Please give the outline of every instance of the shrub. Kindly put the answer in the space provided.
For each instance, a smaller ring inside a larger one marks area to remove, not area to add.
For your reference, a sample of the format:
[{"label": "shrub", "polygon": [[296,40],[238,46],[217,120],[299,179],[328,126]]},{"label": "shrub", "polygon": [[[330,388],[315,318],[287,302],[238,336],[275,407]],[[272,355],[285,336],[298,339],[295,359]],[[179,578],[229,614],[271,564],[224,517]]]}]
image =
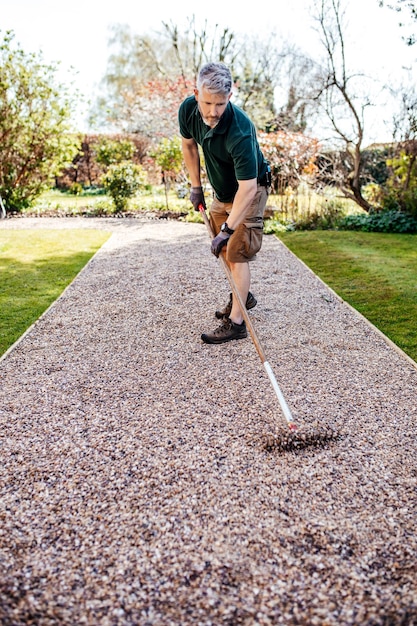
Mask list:
[{"label": "shrub", "polygon": [[140,188],[140,187],[146,183],[146,173],[142,167],[126,160],[125,162],[114,164],[109,167],[103,178],[103,184],[107,192],[111,197],[115,206],[115,212],[120,212],[126,209],[130,198],[132,198]]},{"label": "shrub", "polygon": [[116,140],[106,137],[101,137],[95,149],[97,162],[108,167],[112,165],[126,161],[132,160],[135,152],[135,145],[128,139],[120,139]]},{"label": "shrub", "polygon": [[346,216],[339,224],[339,228],[343,230],[352,230],[370,232],[413,233],[417,233],[417,219],[400,211],[395,210],[385,210],[366,214]]},{"label": "shrub", "polygon": [[291,231],[295,230],[293,223],[287,222],[283,222],[277,219],[266,219],[264,225],[264,233],[267,234],[275,234],[275,233]]},{"label": "shrub", "polygon": [[381,207],[383,200],[384,188],[380,185],[376,183],[369,183],[362,188],[362,194],[365,199],[374,207]]},{"label": "shrub", "polygon": [[409,215],[417,217],[417,186],[409,189],[392,189],[384,190],[382,197],[382,205],[385,210],[397,211],[398,212],[403,212]]},{"label": "shrub", "polygon": [[387,164],[391,169],[391,175],[383,187],[381,204],[384,209],[400,211],[414,217],[417,217],[417,161],[415,151],[415,142],[411,142],[407,149],[402,151],[394,158],[387,160]]},{"label": "shrub", "polygon": [[182,221],[193,223],[204,223],[204,221],[200,211],[196,211],[192,209],[187,212],[187,213],[182,219]]},{"label": "shrub", "polygon": [[112,205],[110,201],[105,200],[101,200],[91,205],[87,208],[82,210],[80,214],[86,214],[91,217],[100,217],[112,214]]},{"label": "shrub", "polygon": [[7,31],[0,44],[0,195],[8,212],[18,212],[30,206],[49,186],[65,165],[72,160],[79,148],[79,139],[70,132],[70,121],[75,99],[63,85],[58,83],[56,78],[58,69],[57,64],[47,65],[43,62],[42,55],[26,53],[20,47],[13,44],[14,35]]},{"label": "shrub", "polygon": [[83,192],[83,188],[81,184],[76,182],[72,183],[69,189],[69,193],[72,195],[80,196]]},{"label": "shrub", "polygon": [[150,154],[162,171],[162,179],[165,187],[166,207],[168,210],[168,193],[172,182],[176,180],[177,176],[181,172],[183,164],[183,157],[181,147],[181,139],[177,136],[170,138],[163,138],[153,151]]},{"label": "shrub", "polygon": [[336,228],[345,215],[345,211],[343,205],[335,200],[326,200],[317,210],[298,219],[294,223],[294,230],[327,230]]}]

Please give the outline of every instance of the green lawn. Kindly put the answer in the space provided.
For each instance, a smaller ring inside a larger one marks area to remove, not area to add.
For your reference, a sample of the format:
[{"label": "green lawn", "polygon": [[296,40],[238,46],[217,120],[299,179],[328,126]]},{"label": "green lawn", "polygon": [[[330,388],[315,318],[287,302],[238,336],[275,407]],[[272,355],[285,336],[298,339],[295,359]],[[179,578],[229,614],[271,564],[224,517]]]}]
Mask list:
[{"label": "green lawn", "polygon": [[279,238],[325,282],[346,301],[361,313],[414,360],[417,360],[417,235],[370,233],[343,231],[298,231],[290,233],[279,233]]},{"label": "green lawn", "polygon": [[[47,214],[82,215],[86,213],[93,216],[112,215],[115,208],[110,196],[101,194],[93,195],[88,194],[76,196],[53,189],[46,192],[39,197],[32,207],[23,211],[27,214],[43,215]],[[128,210],[135,212],[162,210],[167,210],[164,186],[154,186],[151,191],[139,193],[129,201]],[[174,188],[168,193],[168,209],[173,211],[182,212],[191,208],[191,204],[188,198],[179,199]]]},{"label": "green lawn", "polygon": [[0,355],[4,353],[47,308],[61,293],[98,249],[110,236],[108,232],[89,230],[31,230],[14,230],[0,231]]},{"label": "green lawn", "polygon": [[[417,236],[343,231],[299,231],[291,233],[280,233],[279,238],[320,277],[345,300],[359,311],[412,358],[417,361]],[[0,355],[5,352],[63,291],[110,234],[102,231],[72,230],[32,230],[0,231]]]}]

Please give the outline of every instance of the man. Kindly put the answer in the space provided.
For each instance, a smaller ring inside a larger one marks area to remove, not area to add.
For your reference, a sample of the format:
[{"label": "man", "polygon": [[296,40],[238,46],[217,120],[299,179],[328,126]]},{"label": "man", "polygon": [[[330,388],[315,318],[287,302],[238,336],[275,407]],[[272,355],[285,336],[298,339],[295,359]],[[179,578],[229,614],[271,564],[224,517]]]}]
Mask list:
[{"label": "man", "polygon": [[[210,211],[210,224],[215,235],[210,249],[217,258],[221,252],[225,258],[242,299],[248,309],[253,308],[257,302],[250,290],[250,273],[249,262],[261,248],[263,229],[263,215],[267,200],[270,181],[270,169],[258,145],[255,126],[243,111],[229,101],[232,95],[232,78],[230,70],[222,63],[207,63],[200,70],[194,95],[186,98],[180,106],[178,115],[184,160],[191,180],[191,192],[190,199],[195,209],[201,204],[206,207],[201,181],[199,145],[203,151],[207,175],[214,192],[213,202]],[[216,344],[247,337],[247,329],[238,303],[231,293],[228,305],[222,310],[216,312],[216,317],[222,320],[222,324],[211,333],[203,333],[201,337],[204,342]]]}]

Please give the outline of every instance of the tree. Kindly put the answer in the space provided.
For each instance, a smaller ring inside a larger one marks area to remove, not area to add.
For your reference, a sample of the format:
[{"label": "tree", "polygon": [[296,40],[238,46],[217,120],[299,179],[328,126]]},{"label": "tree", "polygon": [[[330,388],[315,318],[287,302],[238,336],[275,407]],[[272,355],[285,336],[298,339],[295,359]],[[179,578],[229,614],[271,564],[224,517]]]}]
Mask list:
[{"label": "tree", "polygon": [[174,52],[173,57],[176,63],[175,69],[179,71],[182,79],[192,78],[195,82],[200,67],[203,63],[213,59],[233,66],[239,50],[236,35],[226,27],[220,30],[218,23],[211,27],[206,19],[201,29],[197,24],[194,14],[188,21],[188,25],[181,36],[179,27],[172,23],[162,23],[168,41]]},{"label": "tree", "polygon": [[108,68],[103,79],[103,85],[106,95],[98,100],[95,115],[96,119],[126,132],[139,132],[152,137],[172,136],[178,132],[176,113],[180,101],[192,92],[200,64],[212,55],[222,60],[230,60],[233,55],[229,52],[234,42],[234,36],[226,28],[219,35],[217,25],[212,33],[205,25],[201,31],[198,30],[193,16],[188,23],[188,28],[180,33],[177,26],[162,22],[162,32],[151,37],[147,35],[135,35],[127,26],[116,26],[110,44],[116,50],[109,58]]},{"label": "tree", "polygon": [[113,164],[131,160],[135,152],[135,146],[133,142],[126,138],[117,140],[107,137],[101,137],[95,149],[96,153],[96,161],[108,167]]},{"label": "tree", "polygon": [[171,138],[163,138],[151,155],[155,160],[157,164],[161,169],[162,173],[162,177],[165,189],[166,202],[166,206],[168,210],[168,193],[171,182],[174,181],[182,169],[183,165],[183,157],[181,147],[181,142],[180,137],[176,136]]},{"label": "tree", "polygon": [[13,47],[14,34],[10,31],[5,33],[0,48],[0,195],[3,199],[7,211],[19,211],[28,206],[50,185],[54,178],[66,164],[70,162],[79,147],[79,137],[70,133],[70,121],[72,103],[65,88],[61,85],[55,83],[56,66],[43,64],[41,55],[27,54],[19,47]]},{"label": "tree", "polygon": [[410,85],[402,85],[395,93],[398,108],[394,116],[394,135],[395,143],[393,147],[395,153],[386,161],[390,172],[390,176],[381,190],[380,196],[382,205],[387,208],[395,208],[415,216],[417,215],[417,91],[414,83],[410,81]]},{"label": "tree", "polygon": [[270,119],[274,117],[276,112],[275,101],[275,87],[282,82],[282,75],[285,68],[285,62],[290,54],[290,50],[284,42],[278,50],[276,42],[276,35],[272,33],[267,39],[248,38],[241,44],[238,56],[230,63],[234,84],[234,101],[248,114],[259,129],[264,129]]},{"label": "tree", "polygon": [[236,88],[235,101],[253,117],[257,126],[262,127],[275,114],[274,89],[280,82],[280,76],[290,51],[283,45],[277,50],[275,35],[271,35],[267,41],[247,38],[242,40],[227,28],[220,29],[218,25],[211,27],[206,22],[200,28],[192,16],[186,29],[180,30],[176,25],[162,23],[162,32],[153,36],[147,35],[142,36],[134,35],[127,26],[115,29],[111,44],[117,50],[110,57],[103,83],[106,95],[97,102],[98,112],[96,118],[126,132],[140,132],[152,137],[172,136],[178,133],[177,112],[179,104],[184,97],[191,94],[196,82],[198,70],[204,62],[215,59],[226,63],[231,69]]},{"label": "tree", "polygon": [[[388,8],[395,10],[397,13],[408,12],[411,20],[417,22],[417,7],[414,0],[396,0],[395,4],[387,3]],[[404,39],[406,43],[410,46],[416,44],[416,37],[415,33],[409,33]],[[385,5],[384,0],[380,0],[379,6],[383,7]],[[404,27],[405,25],[402,21],[399,24],[400,27]]]},{"label": "tree", "polygon": [[272,186],[275,193],[282,194],[287,187],[298,188],[302,178],[311,178],[316,173],[316,166],[315,164],[319,149],[319,144],[317,139],[308,137],[300,133],[291,133],[287,131],[278,131],[269,133],[259,133],[259,142],[263,153],[269,162],[271,167],[272,175]]},{"label": "tree", "polygon": [[132,159],[134,163],[143,165],[148,159],[148,152],[150,140],[137,134],[133,135],[89,135],[80,136],[81,149],[75,156],[71,164],[64,168],[61,174],[56,177],[55,185],[59,188],[71,189],[75,183],[82,186],[99,186],[103,175],[110,164]]},{"label": "tree", "polygon": [[281,131],[285,131],[298,133],[299,132],[304,133],[307,127],[306,112],[307,104],[304,99],[300,97],[297,93],[295,85],[291,84],[289,88],[287,100],[285,104],[280,107],[275,117],[267,122],[265,126],[266,132]]},{"label": "tree", "polygon": [[394,115],[393,121],[394,125],[394,139],[399,142],[408,142],[417,141],[417,90],[412,80],[408,84],[402,85],[397,89],[392,91],[398,106],[397,110]]},{"label": "tree", "polygon": [[311,97],[324,113],[330,125],[335,144],[339,144],[339,149],[334,151],[336,160],[329,169],[334,172],[334,183],[342,192],[344,196],[353,200],[364,210],[369,211],[373,206],[362,196],[362,146],[364,135],[364,111],[371,103],[366,95],[361,98],[361,92],[365,82],[365,77],[351,73],[348,68],[344,31],[344,16],[341,0],[318,0],[316,4],[316,12],[315,16],[325,53],[323,65],[318,65]]},{"label": "tree", "polygon": [[133,80],[126,83],[116,97],[111,108],[108,109],[107,122],[116,127],[125,133],[142,135],[157,140],[165,136],[170,137],[178,132],[177,112],[179,103],[192,92],[194,84],[189,81],[184,82],[182,78],[174,78],[164,77],[154,79],[141,83]]}]

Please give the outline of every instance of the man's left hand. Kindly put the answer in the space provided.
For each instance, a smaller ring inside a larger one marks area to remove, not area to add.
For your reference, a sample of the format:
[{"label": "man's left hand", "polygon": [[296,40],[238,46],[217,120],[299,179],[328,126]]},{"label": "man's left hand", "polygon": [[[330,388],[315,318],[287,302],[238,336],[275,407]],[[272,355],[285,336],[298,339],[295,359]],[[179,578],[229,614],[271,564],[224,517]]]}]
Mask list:
[{"label": "man's left hand", "polygon": [[227,243],[228,239],[230,238],[230,234],[229,234],[225,232],[220,232],[217,236],[213,238],[211,245],[211,252],[218,258],[220,253],[222,249]]}]

